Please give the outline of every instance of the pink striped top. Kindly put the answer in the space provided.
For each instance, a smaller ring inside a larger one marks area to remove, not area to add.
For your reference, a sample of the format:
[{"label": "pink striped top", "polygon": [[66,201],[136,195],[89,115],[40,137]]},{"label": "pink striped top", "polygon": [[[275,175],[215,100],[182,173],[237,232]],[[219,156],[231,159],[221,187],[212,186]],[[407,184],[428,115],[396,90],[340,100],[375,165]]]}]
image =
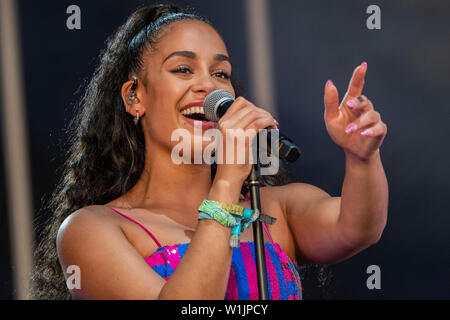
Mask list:
[{"label": "pink striped top", "polygon": [[[298,272],[298,267],[293,261],[278,244],[273,242],[272,238],[264,222],[263,227],[269,238],[270,242],[265,243],[265,258],[267,270],[267,279],[269,295],[269,299],[274,300],[298,300],[302,299],[302,294],[301,279]],[[254,242],[241,242],[239,248],[233,248],[232,263],[225,300],[258,300],[259,298],[255,259]],[[187,249],[189,243],[179,244],[171,246],[162,246],[153,234],[141,224],[115,209],[110,207],[110,209],[140,226],[155,242],[159,248],[145,260],[153,270],[166,280],[172,275]]]}]

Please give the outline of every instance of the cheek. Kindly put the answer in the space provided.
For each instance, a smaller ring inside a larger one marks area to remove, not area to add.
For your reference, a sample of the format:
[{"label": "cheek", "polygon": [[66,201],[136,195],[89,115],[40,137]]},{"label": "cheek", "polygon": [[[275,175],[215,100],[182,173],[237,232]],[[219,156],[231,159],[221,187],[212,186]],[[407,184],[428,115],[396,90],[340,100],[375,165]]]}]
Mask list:
[{"label": "cheek", "polygon": [[165,81],[161,81],[154,82],[158,85],[154,85],[149,92],[148,96],[150,113],[157,114],[158,118],[162,118],[167,119],[173,116],[177,109],[177,106],[185,91],[183,89],[180,85],[172,82]]},{"label": "cheek", "polygon": [[183,97],[184,91],[180,90],[180,86],[172,83],[162,82],[161,81],[148,90],[148,103],[147,108],[148,112],[149,134],[152,140],[159,141],[159,143],[169,145],[174,143],[170,142],[172,133],[180,126],[178,115],[177,107],[181,98]]},{"label": "cheek", "polygon": [[236,97],[236,93],[232,84],[230,83],[232,82],[230,82],[225,85],[218,85],[219,89],[223,89],[229,92],[235,97]]}]

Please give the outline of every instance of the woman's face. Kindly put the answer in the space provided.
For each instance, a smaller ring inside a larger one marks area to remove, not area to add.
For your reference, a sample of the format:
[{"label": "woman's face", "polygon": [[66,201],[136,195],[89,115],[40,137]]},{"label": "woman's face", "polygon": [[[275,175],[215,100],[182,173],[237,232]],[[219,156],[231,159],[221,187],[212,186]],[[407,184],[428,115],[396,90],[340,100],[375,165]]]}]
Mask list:
[{"label": "woman's face", "polygon": [[[232,68],[226,47],[222,39],[213,28],[204,22],[192,20],[185,20],[172,23],[164,28],[156,44],[156,49],[150,50],[145,60],[145,70],[147,86],[146,97],[146,110],[145,119],[149,138],[160,144],[171,148],[178,143],[170,141],[173,131],[180,128],[187,129],[193,136],[194,132],[194,123],[180,112],[187,107],[202,107],[205,97],[215,89],[224,89],[235,95],[230,79]],[[202,129],[203,133],[210,128],[215,127],[215,124],[204,125]],[[203,142],[202,147],[208,146],[208,142]],[[196,132],[200,131],[197,127]]]}]

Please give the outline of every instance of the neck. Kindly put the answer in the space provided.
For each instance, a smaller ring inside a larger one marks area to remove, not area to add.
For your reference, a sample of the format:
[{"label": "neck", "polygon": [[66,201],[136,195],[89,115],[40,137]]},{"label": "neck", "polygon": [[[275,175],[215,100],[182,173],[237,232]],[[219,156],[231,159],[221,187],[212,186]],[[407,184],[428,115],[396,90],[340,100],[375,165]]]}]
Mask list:
[{"label": "neck", "polygon": [[211,169],[210,165],[204,164],[199,165],[189,164],[176,164],[172,161],[170,152],[166,150],[157,150],[161,147],[154,145],[149,147],[146,156],[146,161],[144,169],[140,178],[136,184],[124,197],[129,206],[135,208],[145,208],[151,210],[162,210],[162,214],[170,211],[177,212],[196,212],[202,201],[207,198],[211,184]]}]

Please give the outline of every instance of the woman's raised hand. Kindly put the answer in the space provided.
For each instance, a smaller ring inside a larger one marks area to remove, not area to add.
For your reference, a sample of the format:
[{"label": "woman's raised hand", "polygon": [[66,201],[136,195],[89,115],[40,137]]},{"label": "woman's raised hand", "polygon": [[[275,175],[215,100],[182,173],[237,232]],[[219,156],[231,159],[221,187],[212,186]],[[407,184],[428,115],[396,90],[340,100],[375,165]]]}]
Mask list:
[{"label": "woman's raised hand", "polygon": [[253,161],[251,144],[253,139],[260,130],[270,127],[276,127],[278,123],[268,111],[257,107],[243,97],[238,97],[223,116],[219,119],[218,128],[222,135],[223,146],[218,146],[216,153],[218,161],[216,176],[222,179],[243,183],[248,176],[251,170]]},{"label": "woman's raised hand", "polygon": [[379,112],[375,111],[372,102],[366,97],[361,95],[364,85],[364,80],[367,69],[367,64],[363,63],[356,68],[351,79],[348,90],[340,105],[337,89],[330,80],[326,83],[324,99],[325,109],[324,117],[327,130],[332,140],[337,144],[343,148],[346,154],[353,155],[362,160],[367,160],[378,151],[387,132],[387,126],[381,119]]}]

